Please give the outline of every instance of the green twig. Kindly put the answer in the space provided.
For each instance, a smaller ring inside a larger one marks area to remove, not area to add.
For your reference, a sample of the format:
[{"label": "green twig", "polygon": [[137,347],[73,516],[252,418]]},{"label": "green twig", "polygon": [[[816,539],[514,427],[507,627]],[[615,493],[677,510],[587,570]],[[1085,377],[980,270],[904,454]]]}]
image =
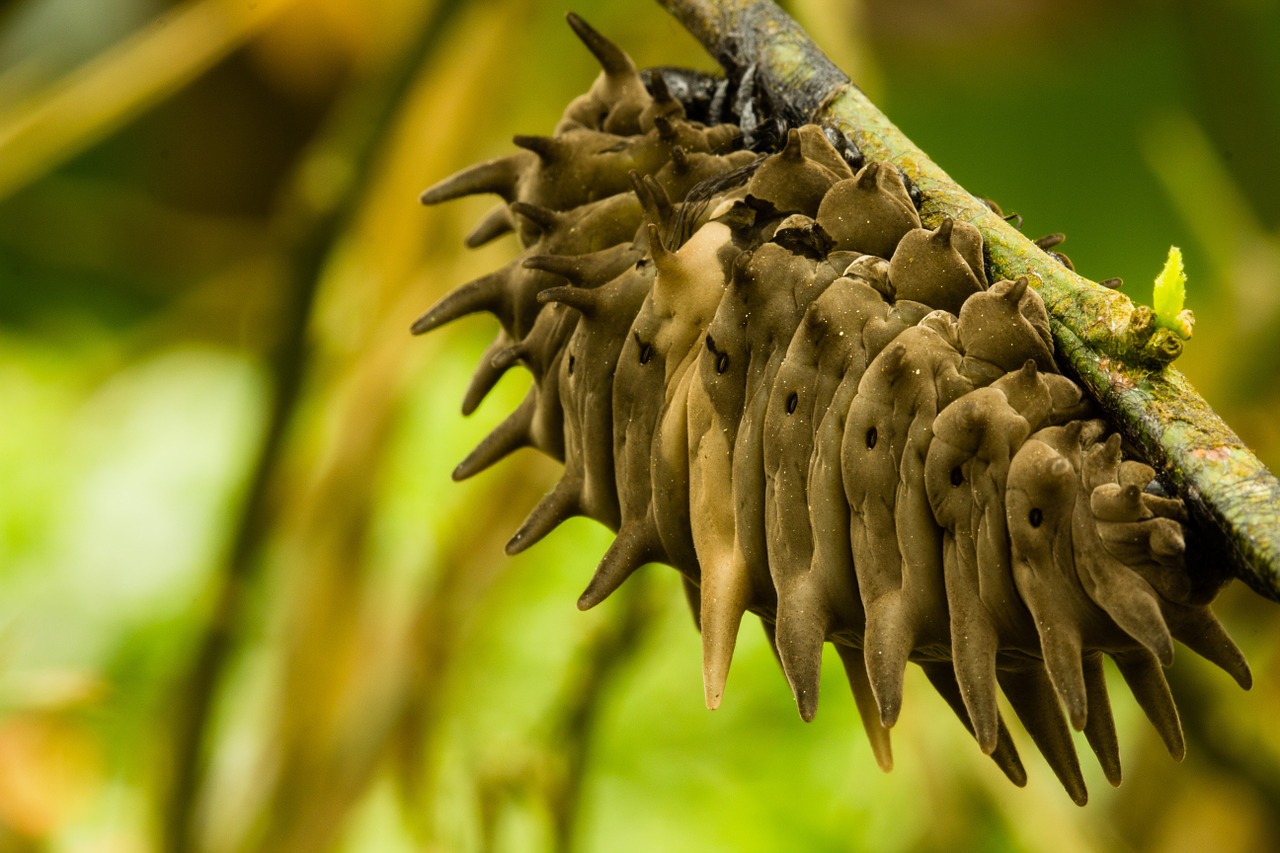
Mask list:
[{"label": "green twig", "polygon": [[1153,311],[1074,273],[1020,234],[979,199],[964,190],[915,145],[815,46],[799,26],[770,0],[658,0],[729,70],[755,67],[756,76],[774,104],[790,114],[837,129],[855,143],[868,159],[891,161],[904,170],[923,192],[922,220],[934,227],[946,216],[973,224],[982,232],[994,274],[1000,278],[1029,277],[1047,306],[1059,351],[1119,429],[1187,503],[1200,538],[1194,549],[1210,558],[1190,560],[1198,583],[1212,589],[1228,576],[1239,577],[1261,595],[1280,601],[1280,483],[1169,363],[1181,352],[1182,341],[1174,331],[1157,325]]}]

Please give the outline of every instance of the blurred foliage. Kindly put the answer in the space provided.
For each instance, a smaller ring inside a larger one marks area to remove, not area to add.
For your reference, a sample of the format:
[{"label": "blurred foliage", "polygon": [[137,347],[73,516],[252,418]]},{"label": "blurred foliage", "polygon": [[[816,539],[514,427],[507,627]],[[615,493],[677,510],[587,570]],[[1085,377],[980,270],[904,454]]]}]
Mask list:
[{"label": "blurred foliage", "polygon": [[[469,373],[493,329],[480,319],[413,341],[407,324],[447,288],[505,262],[509,243],[463,253],[461,238],[487,208],[483,199],[420,210],[415,192],[462,165],[507,151],[512,133],[545,132],[596,71],[562,22],[563,8],[525,0],[15,0],[0,7],[0,851],[618,850],[1256,850],[1280,847],[1280,666],[1271,606],[1235,584],[1220,611],[1256,669],[1249,695],[1184,652],[1170,672],[1189,738],[1187,761],[1175,768],[1131,701],[1117,707],[1127,782],[1112,791],[1094,771],[1090,807],[1075,809],[1028,746],[1029,787],[1012,789],[931,691],[910,681],[892,775],[876,770],[834,661],[817,721],[803,726],[761,632],[746,626],[722,711],[703,710],[698,645],[674,572],[650,568],[595,612],[578,613],[573,605],[608,537],[596,524],[574,521],[530,553],[507,560],[501,545],[555,474],[553,463],[524,455],[466,484],[449,483],[450,467],[524,395],[519,377],[507,378],[472,420],[455,413]],[[1280,18],[1274,0],[1198,3],[933,0],[796,1],[792,11],[909,134],[965,186],[1021,213],[1031,235],[1064,229],[1077,267],[1092,279],[1125,276],[1141,300],[1170,243],[1184,247],[1197,328],[1180,367],[1267,462],[1280,464],[1280,173],[1273,158],[1280,145]],[[709,64],[693,42],[652,3],[584,0],[574,8],[646,64]]]}]

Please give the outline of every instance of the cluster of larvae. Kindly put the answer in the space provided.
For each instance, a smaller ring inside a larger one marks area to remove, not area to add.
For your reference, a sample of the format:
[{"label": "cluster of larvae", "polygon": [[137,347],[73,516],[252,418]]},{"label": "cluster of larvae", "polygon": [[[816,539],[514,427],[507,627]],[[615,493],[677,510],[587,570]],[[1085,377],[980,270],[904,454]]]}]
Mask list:
[{"label": "cluster of larvae", "polygon": [[740,150],[736,126],[693,122],[657,75],[647,88],[629,57],[573,15],[569,22],[604,68],[591,90],[571,103],[551,137],[516,137],[517,153],[458,172],[425,192],[427,204],[482,192],[503,200],[467,239],[474,246],[514,230],[524,250],[510,265],[450,292],[413,325],[418,334],[479,310],[495,314],[502,326],[463,402],[469,414],[508,368],[522,363],[535,380],[524,402],[456,468],[455,478],[470,477],[520,447],[533,447],[564,462],[564,476],[508,542],[508,553],[524,550],[572,515],[592,517],[618,533],[578,603],[591,608],[646,562],[665,562],[680,570],[702,634],[706,702],[719,704],[741,618],[749,610],[763,619],[804,719],[815,714],[824,641],[838,649],[875,756],[887,770],[907,662],[914,661],[1010,779],[1024,785],[1026,776],[997,704],[999,688],[1075,802],[1087,799],[1071,729],[1082,730],[1109,781],[1118,783],[1121,770],[1101,659],[1109,655],[1175,758],[1184,754],[1181,726],[1163,672],[1177,639],[1249,686],[1249,667],[1204,602],[1193,600],[1184,567],[1184,506],[1152,487],[1153,469],[1123,456],[1121,438],[1099,420],[1075,383],[1058,372],[1045,307],[1026,279],[990,282],[977,229],[948,219],[927,230],[896,167],[842,156],[819,127],[798,127],[769,155]]}]

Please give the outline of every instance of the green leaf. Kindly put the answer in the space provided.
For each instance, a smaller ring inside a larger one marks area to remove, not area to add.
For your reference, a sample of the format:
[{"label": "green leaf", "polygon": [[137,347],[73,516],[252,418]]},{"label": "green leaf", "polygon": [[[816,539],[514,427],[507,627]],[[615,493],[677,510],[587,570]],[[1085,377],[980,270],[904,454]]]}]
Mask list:
[{"label": "green leaf", "polygon": [[1177,246],[1171,246],[1165,265],[1155,280],[1153,307],[1156,313],[1158,324],[1177,331],[1181,331],[1183,324],[1179,317],[1183,309],[1185,298],[1185,284],[1186,280],[1181,251]]}]

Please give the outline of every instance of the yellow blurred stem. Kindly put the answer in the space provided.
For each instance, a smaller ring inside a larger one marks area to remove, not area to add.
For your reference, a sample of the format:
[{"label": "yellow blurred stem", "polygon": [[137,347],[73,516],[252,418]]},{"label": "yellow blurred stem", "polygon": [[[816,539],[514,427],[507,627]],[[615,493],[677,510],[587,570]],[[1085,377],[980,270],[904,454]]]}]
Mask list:
[{"label": "yellow blurred stem", "polygon": [[0,200],[10,195],[109,134],[188,83],[259,32],[298,0],[258,0],[252,3],[229,0],[194,0],[162,15],[122,42],[8,109],[0,109]]}]

